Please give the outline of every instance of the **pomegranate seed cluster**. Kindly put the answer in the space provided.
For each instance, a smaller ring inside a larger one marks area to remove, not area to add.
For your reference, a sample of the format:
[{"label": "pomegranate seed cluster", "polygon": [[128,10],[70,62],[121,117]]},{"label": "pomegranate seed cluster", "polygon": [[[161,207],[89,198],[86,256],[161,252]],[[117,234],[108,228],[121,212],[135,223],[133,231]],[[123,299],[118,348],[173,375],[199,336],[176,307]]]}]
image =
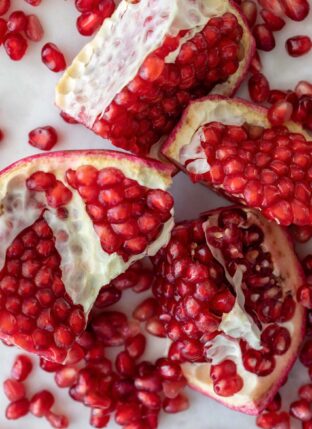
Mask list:
[{"label": "pomegranate seed cluster", "polygon": [[151,146],[174,128],[183,110],[191,99],[200,97],[209,93],[215,85],[225,82],[232,75],[238,70],[241,53],[241,43],[243,31],[234,15],[228,13],[220,17],[212,18],[201,32],[197,33],[193,38],[183,44],[177,57],[173,63],[166,62],[166,57],[178,49],[180,41],[188,32],[182,30],[177,37],[167,37],[161,47],[148,56],[143,64],[137,76],[116,96],[111,104],[93,126],[93,130],[105,138],[109,138],[114,145],[141,155],[149,153]]},{"label": "pomegranate seed cluster", "polygon": [[311,223],[311,176],[312,170],[311,143],[306,141],[303,135],[289,132],[286,127],[275,127],[268,129],[249,127],[226,126],[220,123],[210,123],[204,126],[201,145],[205,152],[210,169],[207,173],[199,175],[191,174],[193,181],[204,181],[209,185],[222,189],[229,197],[245,204],[249,207],[260,208],[266,217],[277,220],[284,225],[296,224],[303,225]]},{"label": "pomegranate seed cluster", "polygon": [[26,350],[60,362],[64,361],[77,336],[84,330],[86,323],[83,310],[80,306],[74,305],[65,290],[62,280],[62,275],[60,267],[60,257],[55,247],[55,241],[52,231],[44,219],[39,219],[35,224],[21,232],[14,240],[7,251],[5,264],[0,273],[0,334],[1,338]]},{"label": "pomegranate seed cluster", "polygon": [[86,204],[86,210],[93,221],[95,229],[100,239],[103,250],[110,254],[117,252],[127,261],[131,256],[143,253],[147,246],[157,238],[162,230],[163,224],[171,218],[171,210],[173,206],[173,199],[168,193],[159,189],[152,190],[140,185],[134,180],[125,177],[121,170],[114,168],[106,168],[99,170],[92,166],[86,165],[80,167],[76,170],[68,170],[66,174],[68,183],[77,191]]},{"label": "pomegranate seed cluster", "polygon": [[78,30],[81,35],[86,36],[90,36],[94,34],[100,27],[105,19],[110,17],[113,13],[116,6],[114,0],[75,0],[75,5],[77,9],[81,14],[77,19],[76,24]]}]

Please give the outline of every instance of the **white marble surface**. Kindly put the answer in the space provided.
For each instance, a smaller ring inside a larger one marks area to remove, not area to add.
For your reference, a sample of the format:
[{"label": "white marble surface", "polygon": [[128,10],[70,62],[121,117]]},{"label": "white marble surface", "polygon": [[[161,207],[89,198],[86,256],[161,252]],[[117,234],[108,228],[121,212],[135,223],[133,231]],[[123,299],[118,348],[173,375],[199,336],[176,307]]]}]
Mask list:
[{"label": "white marble surface", "polygon": [[[0,128],[4,129],[6,137],[0,146],[0,168],[4,167],[20,158],[37,152],[27,144],[27,132],[35,127],[48,124],[53,125],[60,131],[60,141],[55,149],[100,148],[110,147],[106,143],[79,125],[71,126],[64,123],[59,117],[57,109],[53,104],[54,86],[60,76],[52,73],[40,63],[40,50],[43,42],[51,41],[59,45],[69,62],[86,41],[77,33],[75,26],[76,12],[73,5],[73,0],[43,0],[41,7],[33,9],[21,0],[11,0],[17,8],[22,8],[29,13],[36,13],[40,16],[46,32],[44,41],[38,44],[32,44],[26,57],[19,63],[12,63],[0,48]],[[189,411],[175,416],[162,416],[160,429],[235,429],[256,429],[254,418],[233,412],[194,392],[190,392],[192,406]],[[285,55],[284,44],[287,37],[298,34],[312,34],[312,16],[303,23],[289,23],[286,30],[279,34],[277,47],[274,54],[264,56],[265,71],[270,78],[273,87],[292,88],[299,79],[311,79],[312,55],[297,59],[291,59]],[[222,205],[226,202],[199,185],[193,186],[182,173],[175,178],[172,190],[176,201],[176,211],[178,219],[195,217],[202,211]],[[56,411],[64,412],[70,417],[72,429],[84,429],[88,427],[88,410],[81,405],[71,401],[66,392],[55,388],[52,376],[46,375],[39,371],[34,371],[26,384],[30,394],[41,388],[48,388],[56,393]],[[43,420],[28,417],[19,421],[9,422],[4,419],[4,412],[7,402],[0,388],[0,429],[49,429],[49,424]],[[0,346],[0,383],[8,376],[15,349]],[[295,394],[297,385],[307,377],[305,370],[300,367],[290,375],[289,383],[284,389],[286,398],[290,401]],[[130,299],[136,299],[127,293],[127,307]],[[116,427],[113,423],[108,427],[112,429]]]}]

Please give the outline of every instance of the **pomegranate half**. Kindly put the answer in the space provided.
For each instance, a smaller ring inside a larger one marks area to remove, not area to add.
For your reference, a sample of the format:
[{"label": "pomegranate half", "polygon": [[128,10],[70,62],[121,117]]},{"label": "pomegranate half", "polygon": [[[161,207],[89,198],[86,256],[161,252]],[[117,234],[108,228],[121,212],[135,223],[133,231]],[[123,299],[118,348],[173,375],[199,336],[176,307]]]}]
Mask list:
[{"label": "pomegranate half", "polygon": [[267,110],[240,99],[229,99],[218,96],[212,96],[190,104],[179,123],[162,149],[163,154],[185,171],[194,182],[201,182],[235,201],[250,207],[259,209],[266,217],[283,225],[309,225],[312,221],[312,146],[309,135],[298,125],[292,122],[276,127],[271,126],[267,117]]},{"label": "pomegranate half", "polygon": [[249,414],[257,414],[267,406],[285,380],[296,359],[304,335],[305,321],[305,310],[296,300],[296,292],[305,280],[301,267],[286,231],[275,223],[267,220],[257,211],[239,207],[229,207],[204,214],[201,219],[176,225],[166,248],[162,248],[153,260],[157,275],[153,291],[162,308],[160,319],[164,322],[167,335],[172,342],[169,351],[169,358],[181,362],[184,374],[190,386],[231,408]]},{"label": "pomegranate half", "polygon": [[254,42],[245,20],[238,10],[235,4],[227,0],[141,0],[132,2],[123,0],[110,19],[106,19],[95,38],[84,47],[67,70],[56,88],[56,103],[63,112],[85,125],[104,138],[110,139],[114,145],[141,155],[149,154],[152,146],[171,132],[190,100],[204,96],[212,91],[230,96],[235,91],[246,74],[254,52]]},{"label": "pomegranate half", "polygon": [[47,359],[58,362],[71,361],[79,351],[74,342],[85,329],[89,313],[101,288],[122,273],[135,261],[147,255],[153,255],[168,241],[173,224],[173,199],[166,189],[171,183],[171,168],[156,161],[142,159],[117,152],[96,150],[59,152],[26,158],[12,165],[0,173],[0,324],[0,338],[7,343],[16,345],[30,352],[36,353]]}]

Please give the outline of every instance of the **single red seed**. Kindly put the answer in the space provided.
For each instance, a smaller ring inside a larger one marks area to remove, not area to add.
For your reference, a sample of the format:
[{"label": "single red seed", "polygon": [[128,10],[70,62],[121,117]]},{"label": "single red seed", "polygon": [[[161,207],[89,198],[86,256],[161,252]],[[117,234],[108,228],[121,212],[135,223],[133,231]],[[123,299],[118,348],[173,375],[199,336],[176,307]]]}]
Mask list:
[{"label": "single red seed", "polygon": [[143,354],[145,350],[146,343],[146,339],[143,334],[139,334],[134,337],[127,339],[125,344],[125,348],[131,358],[135,359],[139,359]]},{"label": "single red seed", "polygon": [[54,187],[50,188],[46,191],[46,195],[47,201],[49,206],[56,208],[66,205],[72,198],[72,192],[61,182],[57,181]]},{"label": "single red seed", "polygon": [[278,392],[274,397],[272,401],[267,405],[266,410],[269,411],[279,411],[281,407],[282,403],[282,399],[280,393]]},{"label": "single red seed", "polygon": [[86,36],[90,36],[94,34],[99,28],[103,22],[103,18],[102,14],[98,11],[88,11],[90,12],[85,12],[80,15],[77,20],[76,25],[78,30],[81,35]]},{"label": "single red seed", "polygon": [[0,0],[0,16],[6,14],[10,8],[11,4],[11,0]]},{"label": "single red seed", "polygon": [[156,300],[153,298],[148,298],[144,301],[134,310],[133,315],[134,318],[140,321],[146,321],[155,315],[158,308],[158,304]]},{"label": "single red seed", "polygon": [[279,31],[284,27],[286,23],[285,23],[284,19],[279,16],[274,14],[270,11],[266,9],[262,9],[260,13],[267,27],[272,31]]},{"label": "single red seed", "polygon": [[268,114],[268,118],[271,124],[275,126],[279,126],[290,120],[293,112],[293,107],[291,103],[283,100],[276,103],[269,109]]},{"label": "single red seed", "polygon": [[98,7],[100,0],[75,0],[75,6],[79,12],[86,12],[94,10]]},{"label": "single red seed", "polygon": [[42,358],[40,358],[40,368],[44,370],[46,372],[52,373],[57,371],[63,367],[62,365],[54,362],[51,362]]},{"label": "single red seed", "polygon": [[295,21],[301,21],[306,18],[309,13],[310,9],[309,1],[305,0],[280,0],[280,2],[285,12],[288,17]]},{"label": "single red seed", "polygon": [[107,426],[110,420],[110,416],[111,415],[107,414],[107,410],[103,410],[99,408],[92,408],[91,411],[90,420],[90,424],[92,427],[99,428],[103,428]]},{"label": "single red seed", "polygon": [[28,414],[29,410],[29,404],[30,406],[28,399],[24,398],[20,400],[9,404],[6,409],[5,415],[8,420],[15,420],[20,418]]},{"label": "single red seed", "polygon": [[64,367],[58,370],[55,374],[55,381],[57,385],[61,388],[66,388],[70,387],[76,383],[78,375],[78,369],[72,366],[64,366]]},{"label": "single red seed", "polygon": [[236,393],[240,391],[243,387],[244,383],[242,378],[238,375],[234,375],[226,378],[222,378],[215,383],[214,386],[214,391],[215,391],[217,395],[225,397],[233,396]]},{"label": "single red seed", "polygon": [[66,63],[65,58],[63,54],[55,44],[51,43],[46,43],[43,47],[41,53],[42,62],[52,71],[55,72],[59,72],[65,70],[66,66]]},{"label": "single red seed", "polygon": [[35,42],[38,42],[42,40],[44,33],[44,31],[41,23],[39,19],[36,15],[29,15],[27,18],[27,24],[26,28],[25,33],[28,39]]},{"label": "single red seed", "polygon": [[114,0],[101,0],[99,4],[98,9],[100,12],[103,18],[105,19],[111,16],[116,8],[116,4],[115,4]]},{"label": "single red seed", "polygon": [[11,370],[11,374],[12,378],[16,380],[21,382],[25,381],[31,372],[33,367],[33,366],[32,362],[28,356],[22,355],[18,355],[15,360]]},{"label": "single red seed", "polygon": [[166,398],[163,402],[163,408],[166,413],[178,413],[187,410],[190,406],[188,398],[184,395],[183,394],[179,394],[176,398],[170,399],[171,398]]},{"label": "single red seed", "polygon": [[277,428],[290,429],[290,418],[288,413],[284,412],[279,413],[275,412],[266,412],[258,416],[256,422],[258,427],[262,428],[263,429],[270,429],[275,427]]},{"label": "single red seed", "polygon": [[122,403],[118,404],[116,410],[115,419],[116,423],[122,426],[127,425],[133,422],[140,420],[141,416],[141,411],[140,407],[138,403],[130,403],[132,402],[123,404]]},{"label": "single red seed", "polygon": [[263,8],[268,10],[272,13],[278,16],[282,16],[284,15],[284,11],[280,2],[280,0],[258,0],[258,2]]},{"label": "single red seed", "polygon": [[141,68],[139,73],[141,78],[147,81],[152,82],[158,79],[162,73],[164,69],[165,65],[164,60],[154,55],[147,58]]},{"label": "single red seed", "polygon": [[302,421],[309,421],[312,417],[312,409],[311,405],[308,401],[304,399],[301,399],[290,404],[290,414],[294,417]]},{"label": "single red seed", "polygon": [[55,413],[51,412],[49,412],[46,417],[48,421],[53,428],[60,429],[64,429],[68,427],[69,425],[69,421],[67,417],[62,415],[56,415]]},{"label": "single red seed", "polygon": [[302,304],[305,307],[309,309],[312,309],[312,286],[308,285],[304,285],[299,288],[297,292],[297,298],[298,302]]},{"label": "single red seed", "polygon": [[54,397],[49,391],[43,390],[34,395],[31,400],[30,403],[30,411],[33,415],[37,417],[41,417],[46,416],[49,412],[55,401]]},{"label": "single red seed", "polygon": [[25,38],[19,33],[9,33],[5,36],[4,41],[4,47],[9,57],[14,61],[18,61],[22,59],[26,52],[27,48],[27,42]]},{"label": "single red seed", "polygon": [[249,92],[251,98],[254,102],[261,103],[265,102],[268,98],[270,93],[270,88],[269,83],[265,76],[261,73],[254,73],[249,80],[248,84]]},{"label": "single red seed", "polygon": [[27,22],[27,17],[23,11],[17,11],[11,13],[8,19],[7,23],[7,27],[9,32],[21,32],[26,30]]},{"label": "single red seed", "polygon": [[10,402],[14,402],[20,400],[25,397],[25,389],[24,385],[20,382],[16,380],[12,379],[8,379],[4,381],[3,385],[3,389],[6,396],[9,400]]},{"label": "single red seed", "polygon": [[304,55],[310,51],[312,46],[312,44],[311,40],[309,36],[295,36],[288,39],[287,38],[286,44],[286,48],[290,56],[294,57],[298,57]]},{"label": "single red seed", "polygon": [[273,34],[266,24],[259,24],[255,26],[253,30],[253,34],[255,38],[258,50],[259,49],[265,51],[270,51],[274,49],[275,47],[275,39]]},{"label": "single red seed", "polygon": [[54,127],[50,126],[42,126],[44,127],[39,127],[31,131],[30,132],[28,136],[29,140],[29,144],[41,150],[46,151],[51,150],[57,142],[58,138],[57,133]]},{"label": "single red seed", "polygon": [[43,0],[25,0],[29,5],[30,3],[30,5],[35,7],[40,5],[42,1]]},{"label": "single red seed", "polygon": [[309,402],[310,404],[312,401],[312,384],[307,384],[300,387],[298,393],[300,398],[305,400]]}]

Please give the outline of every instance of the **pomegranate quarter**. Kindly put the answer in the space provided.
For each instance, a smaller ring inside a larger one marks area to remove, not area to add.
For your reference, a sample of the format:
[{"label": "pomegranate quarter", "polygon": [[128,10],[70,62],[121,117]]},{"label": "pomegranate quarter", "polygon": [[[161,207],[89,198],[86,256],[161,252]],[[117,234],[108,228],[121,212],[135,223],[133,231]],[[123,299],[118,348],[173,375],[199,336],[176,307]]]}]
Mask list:
[{"label": "pomegranate quarter", "polygon": [[69,151],[31,157],[15,163],[0,173],[0,266],[0,338],[52,361],[61,363],[70,362],[79,352],[75,339],[84,331],[90,311],[101,288],[122,273],[135,261],[147,255],[153,255],[168,242],[173,223],[173,199],[166,189],[171,183],[171,168],[156,161],[143,160],[130,155],[107,151]]},{"label": "pomegranate quarter", "polygon": [[272,399],[285,380],[296,359],[305,332],[305,310],[296,300],[296,292],[305,280],[300,264],[295,254],[293,246],[286,232],[274,222],[269,222],[259,212],[244,208],[231,207],[206,213],[199,220],[180,223],[173,229],[170,242],[153,259],[156,275],[153,291],[162,309],[161,318],[164,322],[167,335],[172,342],[168,355],[170,359],[180,362],[185,376],[190,386],[233,409],[250,414],[259,414]]},{"label": "pomegranate quarter", "polygon": [[123,0],[111,18],[106,19],[103,25],[93,40],[84,47],[67,70],[56,88],[56,103],[60,109],[104,138],[109,138],[114,145],[138,154],[145,155],[149,154],[152,146],[171,132],[190,100],[207,95],[212,91],[230,96],[239,85],[247,72],[254,50],[254,42],[247,24],[234,3],[227,0],[143,0],[131,2]]},{"label": "pomegranate quarter", "polygon": [[286,226],[293,224],[302,226],[312,224],[312,143],[301,127],[293,122],[288,122],[283,126],[273,126],[269,123],[267,110],[239,99],[229,99],[218,96],[212,96],[190,104],[179,123],[162,149],[162,153],[186,172],[193,181],[202,183],[231,199],[252,208],[257,208],[269,219]]}]

